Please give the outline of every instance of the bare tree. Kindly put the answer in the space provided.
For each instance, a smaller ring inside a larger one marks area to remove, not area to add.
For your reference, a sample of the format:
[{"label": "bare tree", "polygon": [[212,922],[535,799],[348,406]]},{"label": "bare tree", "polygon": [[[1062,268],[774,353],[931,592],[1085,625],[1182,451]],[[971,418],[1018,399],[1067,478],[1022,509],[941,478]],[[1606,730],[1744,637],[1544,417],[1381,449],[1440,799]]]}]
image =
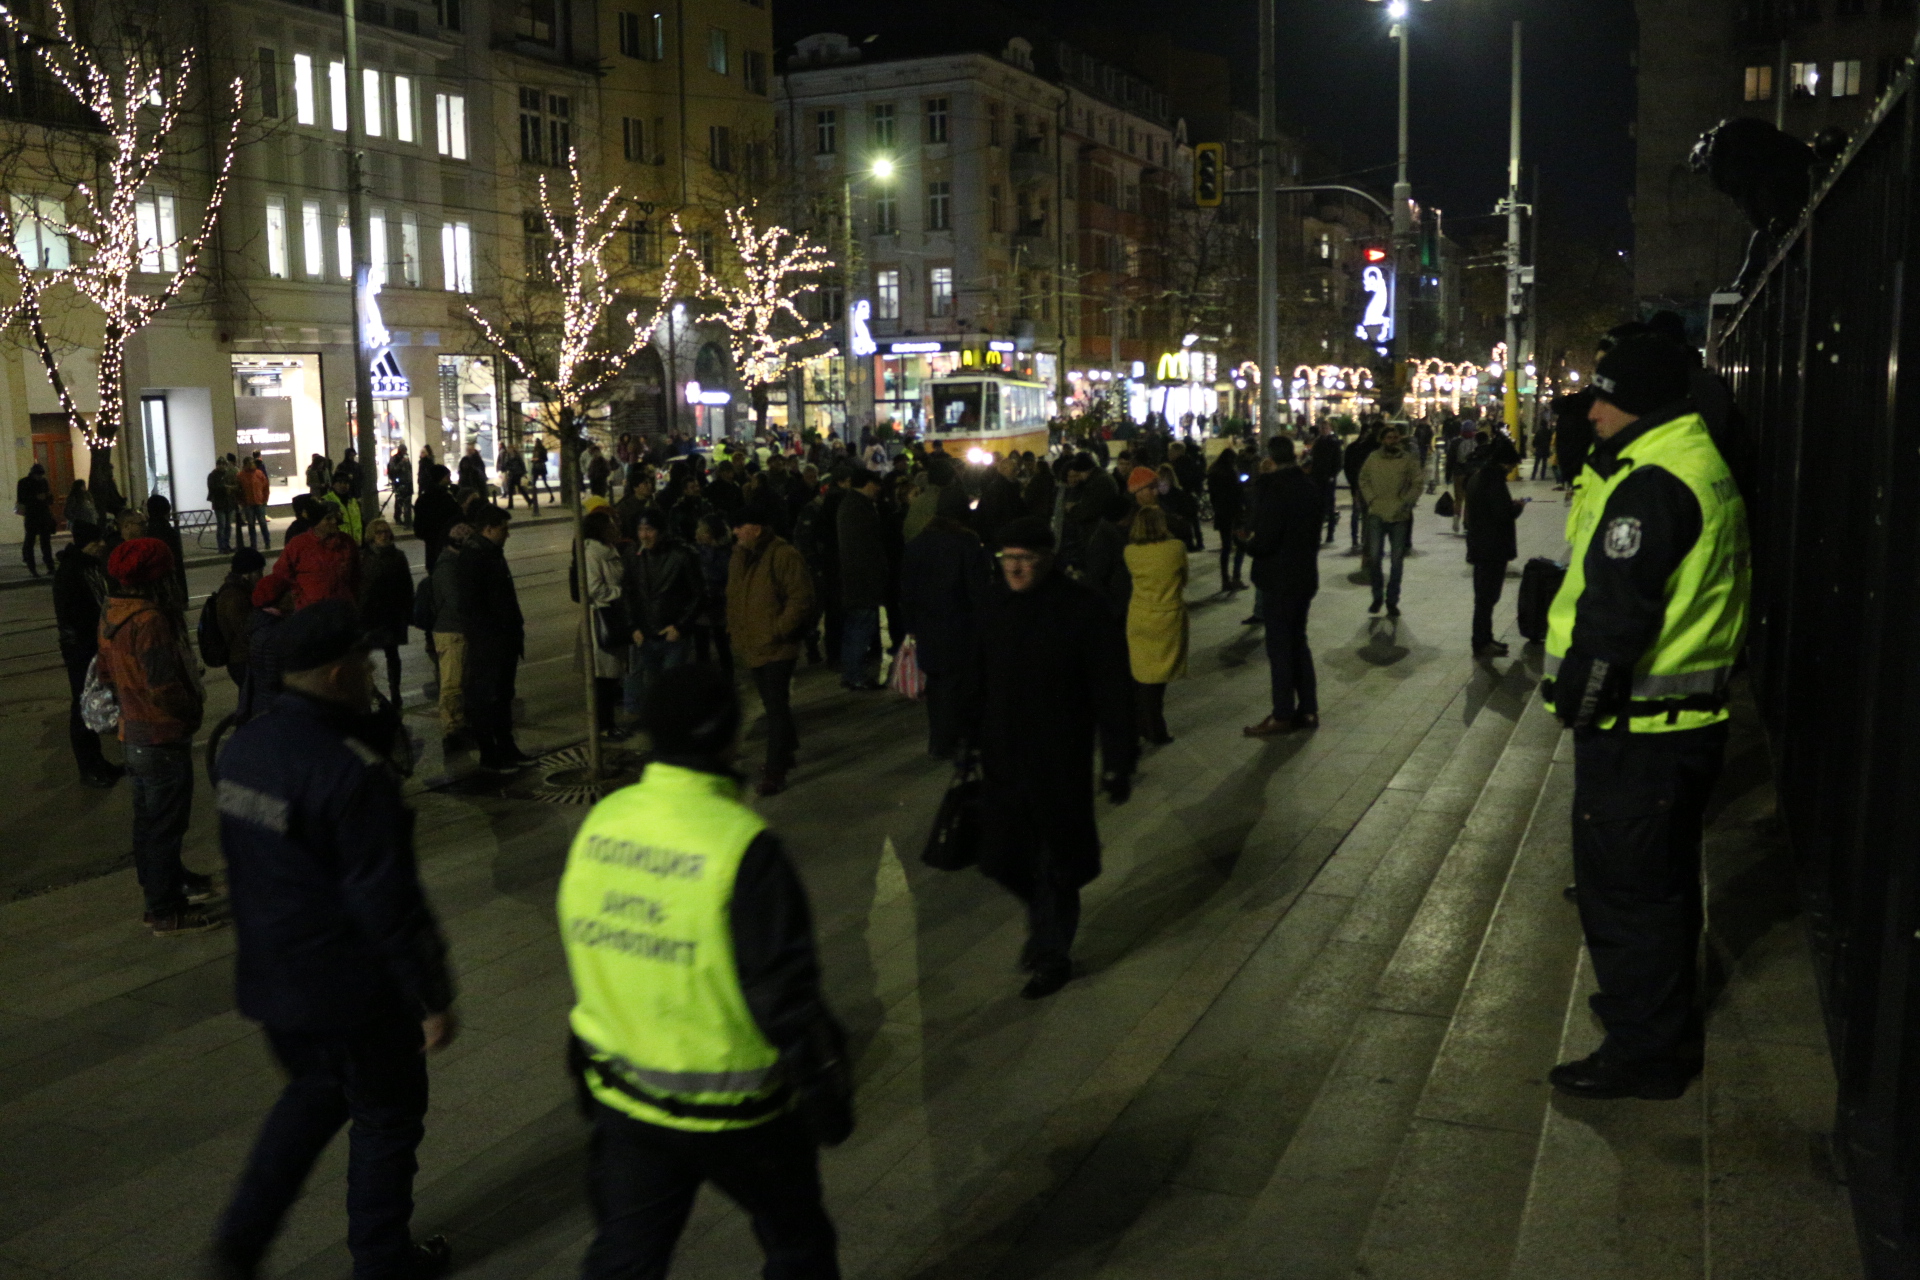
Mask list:
[{"label": "bare tree", "polygon": [[[0,329],[20,324],[39,358],[71,428],[80,430],[91,452],[89,483],[107,510],[121,503],[112,475],[111,450],[125,423],[125,356],[129,342],[169,306],[200,270],[203,255],[216,230],[240,129],[243,82],[237,77],[226,86],[229,121],[197,231],[169,243],[154,206],[141,200],[168,161],[169,147],[188,112],[197,53],[189,44],[171,64],[136,39],[117,46],[85,40],[63,0],[48,0],[53,35],[42,40],[20,16],[0,6],[0,25],[99,127],[62,140],[90,152],[92,176],[74,183],[56,218],[35,202],[29,215],[35,234],[25,237],[11,201],[0,203],[0,254],[13,269],[19,294],[0,314]],[[90,422],[77,406],[62,363],[63,356],[81,346],[61,324],[77,307],[50,321],[48,301],[76,295],[99,316],[98,413]],[[39,245],[46,235],[80,246],[64,267],[30,259],[22,244]],[[17,93],[14,68],[0,59],[0,88]]]},{"label": "bare tree", "polygon": [[820,287],[819,277],[836,266],[824,249],[803,232],[794,232],[779,224],[759,225],[757,203],[724,211],[732,252],[717,271],[700,262],[701,291],[719,304],[715,319],[725,327],[736,372],[761,406],[765,403],[760,389],[783,378],[792,350],[825,334],[830,326],[807,319],[797,302]]}]

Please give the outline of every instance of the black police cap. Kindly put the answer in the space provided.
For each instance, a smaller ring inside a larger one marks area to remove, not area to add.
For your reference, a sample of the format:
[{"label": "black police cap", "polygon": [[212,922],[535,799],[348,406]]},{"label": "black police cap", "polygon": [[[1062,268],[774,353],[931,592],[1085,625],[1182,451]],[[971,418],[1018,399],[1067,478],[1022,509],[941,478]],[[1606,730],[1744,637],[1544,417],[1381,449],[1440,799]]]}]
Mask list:
[{"label": "black police cap", "polygon": [[314,670],[331,664],[366,646],[366,634],[353,603],[337,599],[318,602],[298,611],[275,628],[274,643],[281,659],[282,670],[292,673]]}]

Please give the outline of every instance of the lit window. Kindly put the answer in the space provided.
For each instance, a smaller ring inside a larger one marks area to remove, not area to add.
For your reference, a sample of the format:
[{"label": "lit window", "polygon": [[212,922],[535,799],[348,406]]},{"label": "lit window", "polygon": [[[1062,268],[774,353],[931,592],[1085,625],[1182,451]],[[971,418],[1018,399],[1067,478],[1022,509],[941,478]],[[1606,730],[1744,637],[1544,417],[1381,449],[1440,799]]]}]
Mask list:
[{"label": "lit window", "polygon": [[1834,98],[1857,96],[1861,93],[1861,63],[1858,59],[1833,62],[1831,93]]},{"label": "lit window", "polygon": [[930,144],[938,144],[948,142],[948,98],[928,98],[925,102],[926,130],[926,141]]},{"label": "lit window", "polygon": [[1820,77],[1819,64],[1811,62],[1799,62],[1789,64],[1789,88],[1792,95],[1798,97],[1812,97],[1817,95]]},{"label": "lit window", "polygon": [[363,68],[363,106],[366,137],[383,137],[383,106],[380,79],[380,73],[376,70]]},{"label": "lit window", "polygon": [[929,315],[936,317],[947,317],[953,314],[954,291],[953,286],[953,269],[949,267],[934,267],[929,270]]},{"label": "lit window", "polygon": [[309,199],[302,202],[302,239],[304,272],[309,277],[317,278],[325,273],[321,206],[318,200]]},{"label": "lit window", "polygon": [[898,320],[900,315],[900,274],[898,270],[884,270],[876,273],[876,318],[880,320]]},{"label": "lit window", "polygon": [[837,112],[831,108],[815,112],[816,134],[816,154],[831,155],[837,151]]},{"label": "lit window", "polygon": [[63,203],[55,197],[14,195],[11,199],[12,213],[16,229],[15,242],[21,258],[37,270],[63,270],[71,264],[66,235],[59,228],[66,226]]},{"label": "lit window", "polygon": [[1771,101],[1773,94],[1773,67],[1769,65],[1746,66],[1744,73],[1744,101]]},{"label": "lit window", "polygon": [[394,136],[398,141],[409,143],[416,142],[414,86],[411,77],[396,74],[393,78],[394,100]]},{"label": "lit window", "polygon": [[467,132],[464,95],[435,94],[437,153],[456,159],[467,159]]},{"label": "lit window", "polygon": [[403,277],[407,285],[417,287],[421,285],[420,241],[419,227],[416,215],[409,211],[401,214],[401,265]]},{"label": "lit window", "polygon": [[951,183],[946,181],[937,181],[928,183],[928,198],[927,229],[932,230],[948,230],[951,226]]},{"label": "lit window", "polygon": [[337,217],[335,227],[335,252],[337,275],[344,280],[350,280],[352,276],[351,228],[346,205],[337,206]]},{"label": "lit window", "polygon": [[175,196],[163,193],[148,193],[136,197],[136,229],[140,245],[140,271],[150,273],[175,272],[179,266],[176,206]]},{"label": "lit window", "polygon": [[721,75],[728,75],[728,32],[719,28],[710,28],[708,47],[707,63],[710,70]]},{"label": "lit window", "polygon": [[443,223],[441,239],[444,288],[448,291],[463,293],[473,293],[471,226],[466,222]]},{"label": "lit window", "polygon": [[344,61],[329,62],[330,116],[331,128],[344,132],[348,126],[348,86]]},{"label": "lit window", "polygon": [[387,220],[384,210],[370,210],[368,224],[370,275],[374,283],[383,286],[388,282],[389,252],[387,233]]},{"label": "lit window", "polygon": [[287,212],[284,196],[268,196],[266,203],[266,225],[268,266],[269,274],[276,278],[287,278],[290,272],[287,231]]},{"label": "lit window", "polygon": [[296,119],[299,124],[310,125],[317,123],[313,62],[309,54],[295,54],[293,60]]}]

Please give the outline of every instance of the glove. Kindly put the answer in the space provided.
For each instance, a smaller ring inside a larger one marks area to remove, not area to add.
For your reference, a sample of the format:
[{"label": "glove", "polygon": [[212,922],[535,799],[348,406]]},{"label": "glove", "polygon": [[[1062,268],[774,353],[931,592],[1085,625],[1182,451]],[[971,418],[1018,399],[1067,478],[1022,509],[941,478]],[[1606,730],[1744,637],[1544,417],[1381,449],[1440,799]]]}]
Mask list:
[{"label": "glove", "polygon": [[1103,775],[1102,786],[1112,803],[1117,806],[1125,803],[1130,799],[1132,791],[1130,776],[1123,773],[1113,772]]}]

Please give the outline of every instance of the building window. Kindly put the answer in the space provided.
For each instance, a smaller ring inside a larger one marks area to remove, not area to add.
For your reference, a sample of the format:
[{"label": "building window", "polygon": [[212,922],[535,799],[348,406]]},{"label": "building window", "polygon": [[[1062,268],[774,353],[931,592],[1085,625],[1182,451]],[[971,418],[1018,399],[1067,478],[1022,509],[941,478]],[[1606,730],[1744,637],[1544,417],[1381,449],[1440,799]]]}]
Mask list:
[{"label": "building window", "polygon": [[70,257],[66,234],[57,228],[67,225],[63,203],[57,197],[15,195],[11,197],[12,214],[16,228],[15,243],[21,258],[36,270],[63,270],[70,266]]},{"label": "building window", "polygon": [[389,250],[385,210],[370,210],[368,221],[368,236],[370,275],[372,281],[381,286],[388,284]]},{"label": "building window", "polygon": [[890,149],[895,145],[896,136],[895,119],[895,105],[891,103],[877,103],[872,105],[870,116],[870,140],[875,147]]},{"label": "building window", "polygon": [[259,88],[258,93],[262,115],[269,118],[277,118],[280,114],[278,65],[276,52],[269,48],[260,48],[257,52],[259,75]]},{"label": "building window", "polygon": [[987,141],[989,146],[997,147],[1001,145],[1001,105],[994,101],[989,101],[986,105],[987,133]]},{"label": "building window", "polygon": [[464,222],[444,223],[441,230],[443,285],[448,292],[473,293],[471,224]]},{"label": "building window", "polygon": [[539,44],[552,45],[554,41],[554,29],[555,9],[553,0],[519,0],[516,11],[515,35],[520,39]]},{"label": "building window", "polygon": [[[283,196],[273,195],[266,199],[266,233],[268,268],[270,276],[282,279],[287,278],[290,272],[286,202]],[[20,198],[15,196],[16,207]]]},{"label": "building window", "polygon": [[341,280],[352,280],[353,268],[351,242],[351,227],[348,214],[348,208],[343,204],[336,207],[335,237],[335,251],[336,273]]},{"label": "building window", "polygon": [[441,155],[456,159],[466,159],[468,154],[465,103],[464,95],[435,94],[435,102],[437,151]]},{"label": "building window", "polygon": [[1832,68],[1832,78],[1831,95],[1836,98],[1858,96],[1861,91],[1861,62],[1857,60],[1834,61]]},{"label": "building window", "polygon": [[661,61],[664,53],[664,13],[643,14],[632,12],[622,12],[617,14],[619,51],[624,56],[640,60]]},{"label": "building window", "polygon": [[551,285],[555,280],[551,259],[554,243],[550,230],[542,213],[536,210],[523,212],[523,261],[527,279]]},{"label": "building window", "polygon": [[874,206],[873,233],[877,235],[892,235],[898,233],[898,204],[896,195],[890,191],[877,192],[874,198]]},{"label": "building window", "polygon": [[625,227],[627,260],[628,265],[635,267],[653,267],[658,265],[658,238],[645,220],[629,224]]},{"label": "building window", "polygon": [[139,271],[150,273],[171,273],[178,270],[179,264],[176,200],[174,195],[165,193],[143,193],[136,197],[136,229],[140,245]]},{"label": "building window", "polygon": [[571,149],[571,100],[568,96],[547,94],[537,88],[522,87],[519,92],[521,160],[531,163],[567,164]]},{"label": "building window", "polygon": [[941,144],[948,141],[948,98],[929,98],[925,101],[926,141],[930,144]]},{"label": "building window", "polygon": [[990,185],[988,191],[988,213],[989,231],[997,233],[1003,231],[1002,220],[1002,206],[1001,187],[997,185]]},{"label": "building window", "polygon": [[644,121],[638,118],[622,117],[623,157],[630,162],[645,163],[646,158]]},{"label": "building window", "polygon": [[1330,261],[1332,256],[1332,248],[1330,234],[1322,233],[1319,238],[1318,247],[1318,257],[1323,261]]},{"label": "building window", "polygon": [[1811,62],[1797,62],[1789,64],[1789,84],[1790,92],[1793,97],[1812,97],[1817,96],[1820,77],[1819,64]]},{"label": "building window", "polygon": [[365,136],[375,138],[384,137],[383,120],[383,95],[381,91],[381,76],[377,70],[363,68],[363,117]]},{"label": "building window", "polygon": [[951,226],[951,183],[946,181],[937,181],[928,183],[927,230],[948,230]]},{"label": "building window", "polygon": [[694,234],[694,251],[701,265],[709,272],[713,271],[716,265],[715,252],[715,236],[711,230],[701,230]]},{"label": "building window", "polygon": [[417,142],[416,115],[416,103],[413,80],[410,76],[394,75],[393,80],[394,101],[393,105],[394,125],[394,136],[398,141],[409,143]]},{"label": "building window", "polygon": [[344,61],[329,62],[328,71],[330,98],[330,121],[333,130],[344,131],[348,128],[348,86]]},{"label": "building window", "polygon": [[953,269],[949,267],[935,267],[930,269],[928,277],[929,293],[929,315],[933,317],[948,317],[953,314],[954,306]]},{"label": "building window", "polygon": [[439,24],[443,29],[456,32],[462,29],[461,16],[461,0],[436,0],[436,17]]},{"label": "building window", "polygon": [[664,140],[667,136],[664,116],[655,116],[653,120],[652,136],[653,142],[653,154],[652,161],[656,166],[665,164]]},{"label": "building window", "polygon": [[1771,100],[1773,95],[1773,67],[1769,65],[1747,66],[1744,72],[1744,100],[1750,102]]},{"label": "building window", "polygon": [[823,155],[835,154],[837,150],[837,111],[833,109],[823,109],[815,112],[816,138],[816,154]]},{"label": "building window", "polygon": [[763,52],[750,50],[742,52],[743,86],[748,92],[765,97],[767,91],[766,58]]},{"label": "building window", "polygon": [[729,172],[733,169],[731,149],[731,131],[729,126],[715,125],[709,127],[709,159],[711,167],[717,172]]},{"label": "building window", "polygon": [[544,148],[545,132],[542,112],[543,92],[536,88],[522,87],[519,92],[520,159],[525,162],[540,163],[545,157]]},{"label": "building window", "polygon": [[402,274],[406,284],[418,288],[422,282],[420,258],[420,237],[418,221],[415,214],[409,211],[401,214],[401,260]]},{"label": "building window", "polygon": [[708,44],[707,63],[709,70],[724,76],[729,73],[728,50],[728,33],[723,29],[710,27]]},{"label": "building window", "polygon": [[621,11],[617,16],[618,45],[621,55],[631,58],[640,59],[646,57],[641,14]]},{"label": "building window", "polygon": [[304,275],[316,279],[325,273],[321,206],[318,200],[308,199],[302,201],[302,242]]},{"label": "building window", "polygon": [[875,279],[875,319],[886,321],[897,321],[900,317],[900,272],[896,269],[877,271]]},{"label": "building window", "polygon": [[571,99],[566,96],[549,95],[547,101],[549,153],[554,164],[568,163],[571,153]]},{"label": "building window", "polygon": [[299,124],[312,125],[317,122],[315,92],[312,56],[305,54],[295,54],[293,60],[296,119]]}]

